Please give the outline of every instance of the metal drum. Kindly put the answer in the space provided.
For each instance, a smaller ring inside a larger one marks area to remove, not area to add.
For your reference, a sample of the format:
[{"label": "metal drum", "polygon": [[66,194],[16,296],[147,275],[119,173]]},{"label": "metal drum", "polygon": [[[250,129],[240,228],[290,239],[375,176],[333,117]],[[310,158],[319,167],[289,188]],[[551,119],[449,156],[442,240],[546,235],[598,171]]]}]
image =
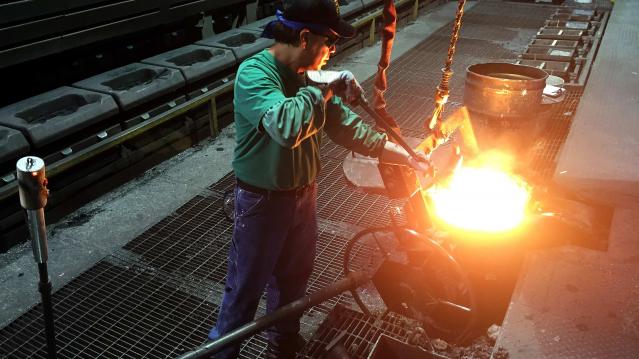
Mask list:
[{"label": "metal drum", "polygon": [[473,126],[477,136],[479,145],[483,149],[492,149],[509,150],[519,154],[527,149],[539,135],[545,126],[548,116],[548,108],[542,104],[543,93],[548,75],[545,71],[534,67],[507,63],[485,63],[468,66],[465,83],[464,103],[468,108]]}]

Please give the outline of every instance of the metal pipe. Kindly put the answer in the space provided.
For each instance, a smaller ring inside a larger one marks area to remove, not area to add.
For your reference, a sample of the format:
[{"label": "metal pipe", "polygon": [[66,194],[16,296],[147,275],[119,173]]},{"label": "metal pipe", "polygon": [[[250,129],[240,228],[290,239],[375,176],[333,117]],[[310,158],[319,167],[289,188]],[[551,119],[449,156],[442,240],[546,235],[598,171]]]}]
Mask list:
[{"label": "metal pipe", "polygon": [[45,332],[48,357],[50,359],[56,359],[56,352],[55,329],[54,322],[52,298],[51,294],[52,290],[52,285],[48,273],[47,262],[42,263],[38,263],[39,275],[40,280],[38,287],[39,291],[41,294],[43,309],[43,316],[45,327]]},{"label": "metal pipe", "polygon": [[27,212],[27,222],[30,234],[33,254],[39,270],[39,283],[38,287],[41,294],[43,309],[48,358],[56,359],[56,349],[53,310],[51,296],[52,287],[47,268],[48,252],[46,229],[44,210],[48,197],[47,180],[45,176],[45,165],[42,159],[32,156],[20,158],[16,165],[16,174],[21,205]]},{"label": "metal pipe", "polygon": [[32,251],[34,256],[34,260],[39,264],[46,263],[48,259],[48,248],[46,232],[46,228],[44,214],[44,209],[41,208],[36,210],[26,209],[28,227],[31,238]]},{"label": "metal pipe", "polygon": [[218,352],[231,344],[236,343],[272,326],[282,320],[301,313],[305,310],[344,292],[359,287],[370,279],[367,274],[363,272],[352,272],[341,280],[308,296],[303,297],[282,307],[275,311],[242,326],[228,333],[212,342],[206,344],[193,351],[181,355],[178,359],[192,359],[205,357]]}]

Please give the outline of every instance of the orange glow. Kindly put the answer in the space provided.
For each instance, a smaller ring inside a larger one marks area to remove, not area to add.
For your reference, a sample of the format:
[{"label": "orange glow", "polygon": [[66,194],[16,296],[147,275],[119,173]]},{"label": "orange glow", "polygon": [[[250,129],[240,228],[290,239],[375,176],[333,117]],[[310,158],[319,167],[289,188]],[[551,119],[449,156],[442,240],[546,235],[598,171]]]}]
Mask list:
[{"label": "orange glow", "polygon": [[446,182],[435,186],[428,190],[435,215],[448,225],[459,229],[493,233],[507,231],[515,228],[523,221],[530,196],[529,188],[521,178],[511,174],[509,167],[510,160],[505,156],[494,153],[483,156],[479,161],[457,168],[450,179]]}]

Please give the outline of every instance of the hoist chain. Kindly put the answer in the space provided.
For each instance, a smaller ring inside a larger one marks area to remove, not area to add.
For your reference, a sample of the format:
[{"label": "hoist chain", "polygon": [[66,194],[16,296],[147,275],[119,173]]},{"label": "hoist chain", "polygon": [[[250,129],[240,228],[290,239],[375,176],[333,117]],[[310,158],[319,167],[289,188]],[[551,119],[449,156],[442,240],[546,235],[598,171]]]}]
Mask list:
[{"label": "hoist chain", "polygon": [[442,70],[442,78],[435,95],[435,108],[431,117],[427,124],[429,129],[432,130],[437,131],[436,127],[439,122],[442,113],[449,96],[449,82],[453,74],[451,69],[457,41],[459,37],[460,28],[466,0],[459,0],[449,46],[445,66]]}]

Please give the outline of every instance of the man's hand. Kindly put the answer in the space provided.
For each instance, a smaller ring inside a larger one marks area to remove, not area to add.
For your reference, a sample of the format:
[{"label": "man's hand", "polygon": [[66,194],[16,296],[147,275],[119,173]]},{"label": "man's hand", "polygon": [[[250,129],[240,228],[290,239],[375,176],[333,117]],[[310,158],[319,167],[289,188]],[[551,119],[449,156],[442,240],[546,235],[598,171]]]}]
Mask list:
[{"label": "man's hand", "polygon": [[431,174],[434,170],[433,164],[428,157],[422,152],[414,151],[418,158],[416,158],[407,153],[407,159],[408,165],[414,169],[415,171],[420,172],[424,174]]},{"label": "man's hand", "polygon": [[356,105],[359,101],[364,92],[364,91],[353,75],[350,71],[307,71],[307,76],[311,83],[327,88],[324,92],[326,99],[328,94],[339,96],[345,103],[352,105]]},{"label": "man's hand", "polygon": [[434,167],[428,157],[422,152],[415,151],[419,158],[417,159],[413,158],[404,148],[390,141],[386,141],[384,148],[378,160],[383,163],[390,163],[406,165],[421,173],[433,175],[434,171]]},{"label": "man's hand", "polygon": [[329,85],[333,90],[334,94],[340,97],[345,103],[356,106],[364,92],[363,88],[361,86],[357,81],[354,76],[350,71],[341,71],[338,79],[330,83]]}]

